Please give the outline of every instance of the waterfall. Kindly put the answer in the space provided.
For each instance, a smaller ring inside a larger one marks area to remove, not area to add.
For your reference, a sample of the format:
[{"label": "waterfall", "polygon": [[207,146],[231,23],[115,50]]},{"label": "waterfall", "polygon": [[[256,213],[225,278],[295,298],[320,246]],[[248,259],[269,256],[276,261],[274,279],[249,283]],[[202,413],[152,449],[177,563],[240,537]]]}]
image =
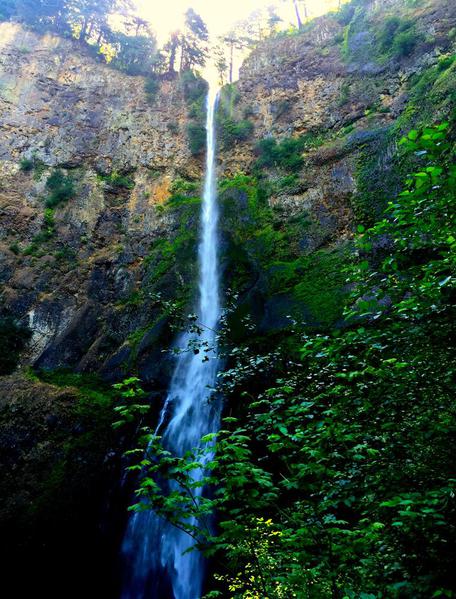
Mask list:
[{"label": "waterfall", "polygon": [[[158,429],[165,420],[169,421],[163,433],[162,440],[165,448],[178,456],[198,445],[202,436],[218,429],[220,414],[220,407],[217,401],[208,402],[216,379],[218,367],[216,332],[220,316],[220,302],[218,260],[218,212],[216,200],[216,178],[215,155],[216,150],[215,117],[217,102],[217,93],[210,88],[207,99],[206,134],[206,165],[201,217],[201,228],[198,252],[199,276],[199,294],[195,310],[203,329],[197,340],[213,349],[207,353],[196,354],[192,351],[180,353],[177,358],[167,397],[159,420]],[[127,577],[121,599],[197,599],[201,597],[204,575],[204,559],[196,550],[185,553],[193,544],[192,538],[184,532],[174,527],[150,510],[135,513],[130,517],[122,548]],[[194,334],[184,332],[178,340],[178,347],[187,348],[193,339]],[[203,472],[193,473],[195,479],[203,477]],[[203,362],[202,355],[207,355],[210,359]],[[195,488],[194,494],[203,492]]]}]

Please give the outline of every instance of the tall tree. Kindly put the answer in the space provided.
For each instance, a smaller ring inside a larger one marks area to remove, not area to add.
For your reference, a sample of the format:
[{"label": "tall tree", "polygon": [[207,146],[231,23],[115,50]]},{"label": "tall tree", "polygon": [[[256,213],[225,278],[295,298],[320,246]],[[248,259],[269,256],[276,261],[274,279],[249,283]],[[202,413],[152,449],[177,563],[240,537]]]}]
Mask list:
[{"label": "tall tree", "polygon": [[209,36],[207,27],[202,18],[190,7],[185,14],[185,29],[181,39],[181,71],[190,70],[196,67],[204,67],[207,58],[208,48],[208,42]]},{"label": "tall tree", "polygon": [[19,20],[24,22],[33,28],[42,31],[49,29],[57,29],[61,30],[67,28],[67,4],[65,0],[16,0],[14,14]]},{"label": "tall tree", "polygon": [[181,42],[181,35],[180,31],[175,31],[171,33],[169,40],[166,43],[163,48],[167,61],[167,68],[166,70],[168,74],[176,73],[175,64],[176,66],[177,55]]},{"label": "tall tree", "polygon": [[[229,66],[232,65],[232,60],[229,64],[226,55],[226,46],[222,43],[218,43],[213,49],[214,63],[218,73],[219,77],[219,82],[222,87],[227,81],[227,75],[229,72]],[[231,82],[231,79],[228,81]]]},{"label": "tall tree", "polygon": [[[306,21],[309,17],[307,5],[307,1],[305,0],[291,0],[292,2],[296,18],[297,24],[298,29],[302,29],[303,23],[301,16],[301,12],[299,6],[300,5],[302,5],[304,13],[304,17]],[[283,1],[287,1],[289,0],[285,0]]]}]

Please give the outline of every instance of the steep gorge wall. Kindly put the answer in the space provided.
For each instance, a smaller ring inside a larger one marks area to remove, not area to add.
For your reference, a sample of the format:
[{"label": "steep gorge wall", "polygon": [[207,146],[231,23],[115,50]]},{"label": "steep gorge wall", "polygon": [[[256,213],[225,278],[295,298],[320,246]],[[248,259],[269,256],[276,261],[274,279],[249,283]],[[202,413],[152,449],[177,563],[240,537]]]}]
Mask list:
[{"label": "steep gorge wall", "polygon": [[[444,57],[455,52],[456,8],[452,0],[422,0],[413,3],[396,0],[381,2],[374,0],[368,2],[354,2],[341,13],[324,16],[308,24],[300,34],[273,37],[261,44],[247,59],[241,69],[239,81],[231,93],[228,111],[235,122],[246,119],[254,125],[253,135],[245,142],[241,141],[223,153],[223,166],[229,175],[241,170],[249,173],[255,170],[255,143],[264,138],[282,139],[302,136],[305,140],[302,167],[293,171],[299,183],[272,190],[269,203],[282,211],[282,218],[305,213],[315,224],[308,247],[312,249],[350,237],[356,223],[377,216],[384,206],[377,196],[385,197],[395,191],[394,182],[389,180],[398,141],[403,133],[417,124],[425,124],[448,116],[453,100],[454,71],[432,75]],[[394,30],[387,37],[390,48],[381,48],[383,31],[395,20],[406,29],[410,47],[394,46]],[[279,181],[287,172],[273,167],[267,174],[272,181]],[[364,176],[361,172],[369,161],[376,162]],[[427,76],[430,81],[417,90]]]},{"label": "steep gorge wall", "polygon": [[[11,23],[0,23],[0,228],[2,296],[3,309],[29,326],[33,334],[24,362],[33,361],[48,367],[67,366],[101,370],[104,361],[121,346],[130,333],[141,326],[141,315],[118,307],[133,294],[138,281],[146,276],[143,263],[152,243],[177,226],[172,213],[162,211],[162,204],[170,195],[169,186],[177,177],[200,179],[202,162],[191,157],[186,136],[187,111],[181,88],[177,81],[164,81],[155,99],[148,103],[144,90],[144,78],[125,75],[100,63],[76,42],[47,35],[42,37]],[[73,180],[74,196],[58,205],[46,220],[45,201],[50,192],[45,182],[57,169]]]},{"label": "steep gorge wall", "polygon": [[[62,366],[98,372],[115,379],[135,369],[144,379],[154,382],[161,359],[159,337],[169,335],[163,313],[154,306],[154,294],[168,289],[167,299],[188,298],[192,287],[192,265],[188,261],[195,235],[202,161],[189,153],[187,136],[188,110],[179,81],[164,81],[154,102],[147,103],[143,78],[127,76],[101,64],[75,41],[39,36],[15,24],[3,23],[1,29],[0,130],[0,170],[1,268],[3,309],[31,327],[33,335],[22,361],[51,369]],[[339,247],[350,240],[357,223],[365,223],[380,213],[389,194],[396,190],[395,157],[399,136],[421,118],[433,120],[447,113],[454,67],[439,72],[420,98],[413,89],[417,79],[438,68],[442,57],[452,52],[456,22],[454,4],[449,0],[423,0],[415,4],[392,0],[388,3],[364,2],[343,14],[318,18],[297,35],[272,37],[259,46],[245,62],[238,83],[222,91],[222,107],[234,123],[245,118],[254,129],[247,139],[225,144],[223,122],[219,128],[221,177],[232,178],[238,172],[257,175],[255,144],[264,138],[305,140],[302,164],[291,171],[277,167],[262,168],[260,174],[268,185],[266,221],[296,248],[296,257]],[[415,45],[404,55],[382,55],[376,39],[390,17],[414,24]],[[47,178],[58,169],[73,179],[75,194],[46,217]],[[290,306],[285,297],[272,298],[286,312]],[[242,192],[237,198],[239,218],[243,215]],[[324,322],[324,308],[310,322]],[[20,169],[24,162],[34,163],[30,170]],[[229,219],[231,229],[244,226]],[[257,227],[254,213],[250,226]],[[244,237],[243,245],[255,244]],[[278,254],[270,260],[284,261]]]}]

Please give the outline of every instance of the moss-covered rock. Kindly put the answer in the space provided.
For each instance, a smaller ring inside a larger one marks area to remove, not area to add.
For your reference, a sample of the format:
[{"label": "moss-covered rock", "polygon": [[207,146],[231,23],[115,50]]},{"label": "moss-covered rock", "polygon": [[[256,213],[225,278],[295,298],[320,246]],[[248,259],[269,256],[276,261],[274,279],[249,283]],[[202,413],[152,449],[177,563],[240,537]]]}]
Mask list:
[{"label": "moss-covered rock", "polygon": [[[35,375],[25,376],[17,375],[0,378],[0,436],[2,481],[0,487],[0,520],[2,560],[5,586],[14,583],[16,596],[23,596],[34,589],[44,589],[49,597],[59,596],[59,592],[71,597],[81,596],[90,581],[96,594],[110,593],[115,583],[113,544],[122,522],[122,496],[116,490],[120,474],[120,439],[115,437],[111,427],[113,394],[93,378],[61,373],[45,373],[40,381]],[[70,588],[60,587],[65,580],[72,580]],[[116,513],[117,523],[113,520],[113,508]],[[82,572],[83,576],[75,577],[74,572]],[[102,526],[109,523],[110,531]],[[27,563],[27,576],[23,575]]]}]

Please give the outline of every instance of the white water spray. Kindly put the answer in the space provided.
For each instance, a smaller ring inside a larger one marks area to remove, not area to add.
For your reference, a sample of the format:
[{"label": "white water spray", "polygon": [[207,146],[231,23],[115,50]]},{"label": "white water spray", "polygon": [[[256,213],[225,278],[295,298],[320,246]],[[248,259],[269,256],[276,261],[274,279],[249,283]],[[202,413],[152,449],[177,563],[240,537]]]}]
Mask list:
[{"label": "white water spray", "polygon": [[[220,317],[220,304],[218,250],[215,151],[216,153],[215,116],[218,94],[210,89],[207,99],[207,156],[201,218],[201,231],[198,251],[199,271],[199,294],[196,311],[204,332],[198,337],[198,343],[212,349],[207,354],[210,360],[203,362],[201,355],[186,351],[178,355],[167,398],[159,420],[159,426],[170,416],[169,422],[162,436],[163,445],[175,455],[182,455],[188,450],[198,445],[202,436],[217,431],[220,417],[220,407],[217,401],[208,402],[215,383],[218,368],[216,332]],[[204,560],[196,550],[186,553],[193,543],[192,538],[186,533],[165,522],[152,511],[136,512],[130,519],[122,548],[128,575],[121,599],[197,599],[201,597],[204,575]],[[184,333],[177,342],[179,347],[188,347],[195,335]],[[203,477],[203,472],[193,473],[195,479]],[[194,495],[201,494],[202,489],[194,489]]]}]

